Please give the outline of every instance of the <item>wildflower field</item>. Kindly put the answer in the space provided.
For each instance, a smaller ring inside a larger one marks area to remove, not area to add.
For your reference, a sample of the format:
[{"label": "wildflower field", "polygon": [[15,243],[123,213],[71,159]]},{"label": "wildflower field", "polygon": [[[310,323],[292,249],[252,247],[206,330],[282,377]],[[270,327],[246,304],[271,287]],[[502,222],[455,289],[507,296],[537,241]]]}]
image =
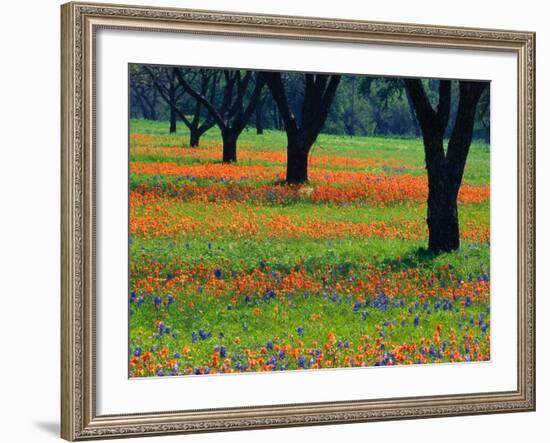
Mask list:
[{"label": "wildflower field", "polygon": [[238,163],[221,164],[221,139],[217,130],[209,130],[195,149],[187,146],[188,136],[182,124],[176,134],[167,135],[168,122],[130,120],[130,202],[129,373],[131,377],[292,370],[453,362],[484,361],[490,359],[490,280],[489,257],[490,223],[489,146],[472,143],[458,200],[461,242],[459,251],[435,256],[426,252],[427,238],[426,213],[427,181],[422,140],[320,135],[311,153],[308,185],[284,185],[286,133],[268,130],[262,136],[249,129],[239,137]]}]

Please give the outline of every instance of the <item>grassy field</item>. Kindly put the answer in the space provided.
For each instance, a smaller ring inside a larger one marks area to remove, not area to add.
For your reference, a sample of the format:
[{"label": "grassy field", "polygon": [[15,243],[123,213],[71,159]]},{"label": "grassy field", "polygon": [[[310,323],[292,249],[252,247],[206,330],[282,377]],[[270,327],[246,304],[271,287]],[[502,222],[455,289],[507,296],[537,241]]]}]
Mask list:
[{"label": "grassy field", "polygon": [[461,250],[435,257],[426,252],[427,230],[425,221],[427,186],[422,140],[321,135],[310,157],[310,183],[301,187],[284,185],[286,134],[267,130],[262,136],[246,130],[239,139],[237,164],[222,164],[219,132],[213,129],[203,136],[200,148],[189,148],[186,130],[168,136],[168,122],[132,120],[130,138],[130,377],[405,364],[489,360],[490,324],[489,295],[489,146],[477,143],[472,145],[459,198]]}]

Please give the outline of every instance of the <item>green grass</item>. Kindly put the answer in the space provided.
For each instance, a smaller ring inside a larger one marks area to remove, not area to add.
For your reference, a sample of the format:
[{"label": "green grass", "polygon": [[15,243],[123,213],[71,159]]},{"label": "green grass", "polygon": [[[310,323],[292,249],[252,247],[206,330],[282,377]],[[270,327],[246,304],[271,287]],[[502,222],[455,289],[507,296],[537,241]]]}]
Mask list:
[{"label": "green grass", "polygon": [[[352,137],[327,134],[320,134],[312,150],[311,155],[328,155],[347,156],[359,158],[371,158],[396,159],[410,166],[405,172],[415,175],[425,174],[423,146],[422,140],[418,138],[393,138],[356,136]],[[152,144],[147,143],[148,146],[179,146],[183,148],[189,147],[189,133],[185,125],[180,122],[174,135],[169,134],[169,122],[163,122],[135,119],[130,122],[131,132],[159,136],[159,140]],[[464,181],[473,184],[488,184],[490,179],[490,150],[487,144],[474,142],[471,146],[465,170]],[[254,129],[247,128],[242,133],[237,144],[247,150],[257,150],[279,152],[284,152],[286,144],[286,135],[283,131],[265,130],[263,135],[257,135]],[[218,127],[213,127],[203,135],[200,142],[217,141],[221,139]],[[178,158],[178,162],[193,161]],[[154,161],[158,160],[153,156],[147,161]],[[383,170],[374,168],[372,172],[379,172]]]}]

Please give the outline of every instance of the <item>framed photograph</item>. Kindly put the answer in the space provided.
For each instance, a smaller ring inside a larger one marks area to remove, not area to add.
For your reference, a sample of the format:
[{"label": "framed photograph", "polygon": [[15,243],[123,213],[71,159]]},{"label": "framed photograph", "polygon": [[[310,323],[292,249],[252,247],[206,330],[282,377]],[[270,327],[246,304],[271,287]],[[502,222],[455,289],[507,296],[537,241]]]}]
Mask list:
[{"label": "framed photograph", "polygon": [[73,440],[528,411],[535,410],[535,34],[528,32],[97,4],[76,2],[62,5],[62,393],[62,438]]}]

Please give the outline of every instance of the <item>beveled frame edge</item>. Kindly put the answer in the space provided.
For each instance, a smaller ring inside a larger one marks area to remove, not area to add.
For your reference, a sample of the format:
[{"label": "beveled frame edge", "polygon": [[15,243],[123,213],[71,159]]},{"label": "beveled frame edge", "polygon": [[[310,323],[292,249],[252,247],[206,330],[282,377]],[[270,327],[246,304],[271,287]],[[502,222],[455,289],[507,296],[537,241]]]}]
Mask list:
[{"label": "beveled frame edge", "polygon": [[[70,441],[102,438],[219,431],[466,415],[526,411],[535,411],[535,34],[530,32],[357,21],[210,11],[72,2],[61,6],[61,153],[61,436]],[[95,412],[94,349],[95,324],[94,303],[94,171],[93,34],[98,27],[315,40],[511,51],[518,56],[518,387],[517,391],[378,400],[350,401],[139,414],[97,416]]]}]

